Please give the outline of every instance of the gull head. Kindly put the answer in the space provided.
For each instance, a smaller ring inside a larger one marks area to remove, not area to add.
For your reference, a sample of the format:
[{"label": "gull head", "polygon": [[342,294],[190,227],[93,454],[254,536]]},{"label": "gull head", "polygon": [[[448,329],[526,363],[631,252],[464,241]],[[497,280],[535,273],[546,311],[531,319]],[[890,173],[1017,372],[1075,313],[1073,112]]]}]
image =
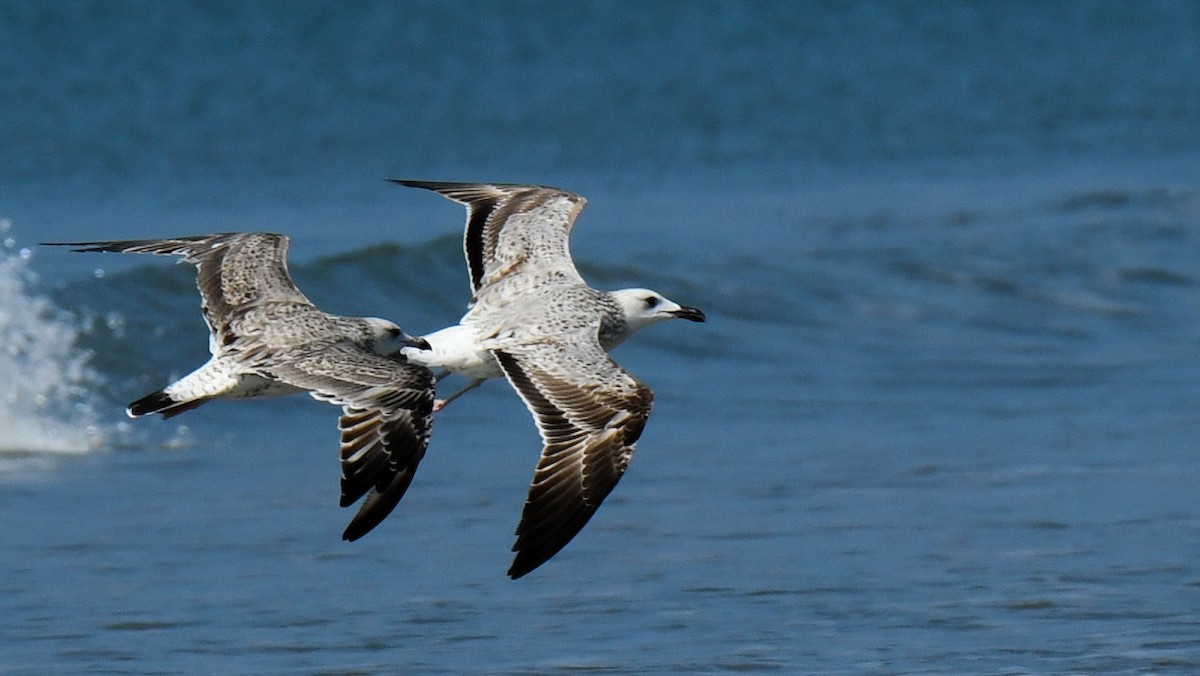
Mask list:
[{"label": "gull head", "polygon": [[611,296],[621,308],[626,323],[625,334],[628,335],[648,326],[670,319],[685,319],[695,322],[705,322],[705,314],[697,308],[680,305],[649,289],[634,288],[611,292]]},{"label": "gull head", "polygon": [[367,328],[369,346],[374,351],[380,354],[389,355],[397,352],[404,347],[412,347],[424,350],[430,349],[429,343],[422,338],[409,335],[393,322],[379,318],[369,317],[363,319]]}]

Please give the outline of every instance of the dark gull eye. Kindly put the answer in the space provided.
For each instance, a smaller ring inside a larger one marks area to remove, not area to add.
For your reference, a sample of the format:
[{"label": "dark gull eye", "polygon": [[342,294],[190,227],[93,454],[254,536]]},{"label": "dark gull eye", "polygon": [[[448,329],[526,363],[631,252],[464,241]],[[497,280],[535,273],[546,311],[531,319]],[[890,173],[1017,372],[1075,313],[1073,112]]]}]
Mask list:
[{"label": "dark gull eye", "polygon": [[388,336],[394,339],[399,337],[401,334],[401,330],[397,327],[390,327],[386,329]]},{"label": "dark gull eye", "polygon": [[643,299],[645,304],[647,308],[653,308],[657,306],[660,302],[658,297],[650,296]]}]

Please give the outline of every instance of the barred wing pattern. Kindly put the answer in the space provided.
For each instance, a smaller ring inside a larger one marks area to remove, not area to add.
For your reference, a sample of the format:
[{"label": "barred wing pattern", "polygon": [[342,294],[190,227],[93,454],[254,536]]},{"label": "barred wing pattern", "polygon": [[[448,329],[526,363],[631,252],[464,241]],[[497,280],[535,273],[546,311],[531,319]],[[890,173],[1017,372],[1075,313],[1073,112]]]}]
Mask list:
[{"label": "barred wing pattern", "polygon": [[372,354],[350,343],[342,343],[295,357],[271,368],[271,374],[282,381],[310,391],[315,398],[342,406],[343,414],[339,420],[342,473],[341,506],[347,507],[367,495],[366,499],[343,533],[344,540],[357,540],[386,518],[403,497],[427,448],[431,434],[434,379],[430,371],[395,358]]},{"label": "barred wing pattern", "polygon": [[464,238],[464,250],[474,292],[507,276],[520,272],[537,279],[556,278],[582,284],[582,280],[569,254],[569,235],[576,219],[586,204],[586,199],[581,196],[551,187],[508,184],[486,184],[401,180],[392,179],[397,184],[431,190],[467,207],[468,215]]},{"label": "barred wing pattern", "polygon": [[517,554],[508,574],[515,579],[525,575],[555,555],[580,532],[624,474],[649,415],[653,399],[651,391],[609,359],[597,343],[588,363],[563,358],[564,344],[546,343],[509,353],[500,350],[495,353],[507,377],[533,415],[544,444],[517,531],[517,539],[513,549]]}]

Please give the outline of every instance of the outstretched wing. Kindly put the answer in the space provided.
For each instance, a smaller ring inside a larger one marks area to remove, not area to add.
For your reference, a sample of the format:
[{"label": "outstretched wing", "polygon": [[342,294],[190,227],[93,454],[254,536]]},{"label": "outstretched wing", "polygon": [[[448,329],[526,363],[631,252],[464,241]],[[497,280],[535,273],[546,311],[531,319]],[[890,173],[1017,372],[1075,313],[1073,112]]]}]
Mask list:
[{"label": "outstretched wing", "polygon": [[387,517],[403,497],[428,446],[431,430],[435,383],[432,373],[426,368],[370,352],[350,342],[339,342],[295,356],[269,368],[270,375],[288,384],[309,390],[315,398],[343,406],[343,414],[339,420],[342,473],[340,506],[349,506],[367,494],[366,499],[345,530],[344,539],[355,540],[366,534]]},{"label": "outstretched wing", "polygon": [[54,246],[69,246],[79,252],[101,252],[142,253],[179,256],[197,267],[197,284],[201,294],[204,316],[218,346],[223,340],[231,315],[248,305],[273,301],[311,304],[295,285],[288,273],[286,261],[289,241],[286,236],[272,233],[224,233],[209,235],[166,239],[47,243]]},{"label": "outstretched wing", "polygon": [[513,579],[523,576],[554,556],[578,534],[625,473],[652,407],[652,392],[609,358],[594,337],[589,341],[547,341],[494,352],[508,379],[531,411],[543,441],[543,448],[516,533],[515,558],[508,572]]},{"label": "outstretched wing", "polygon": [[571,259],[569,251],[569,235],[576,218],[587,202],[582,196],[551,187],[509,184],[479,184],[389,179],[397,184],[431,190],[467,207],[468,215],[464,239],[464,250],[474,292],[517,271],[535,269],[539,276],[554,276],[583,283]]}]

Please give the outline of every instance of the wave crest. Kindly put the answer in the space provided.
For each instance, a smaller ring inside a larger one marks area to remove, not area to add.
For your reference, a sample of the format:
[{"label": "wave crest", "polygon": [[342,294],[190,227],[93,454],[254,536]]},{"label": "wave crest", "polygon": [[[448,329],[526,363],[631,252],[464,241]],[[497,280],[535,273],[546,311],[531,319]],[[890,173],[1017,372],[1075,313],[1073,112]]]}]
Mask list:
[{"label": "wave crest", "polygon": [[29,268],[32,250],[18,247],[9,220],[0,220],[0,347],[0,428],[0,452],[12,453],[83,452],[100,445],[103,437],[90,390],[99,378],[89,367],[90,354],[76,347],[79,331],[70,316],[36,291],[37,277]]}]

